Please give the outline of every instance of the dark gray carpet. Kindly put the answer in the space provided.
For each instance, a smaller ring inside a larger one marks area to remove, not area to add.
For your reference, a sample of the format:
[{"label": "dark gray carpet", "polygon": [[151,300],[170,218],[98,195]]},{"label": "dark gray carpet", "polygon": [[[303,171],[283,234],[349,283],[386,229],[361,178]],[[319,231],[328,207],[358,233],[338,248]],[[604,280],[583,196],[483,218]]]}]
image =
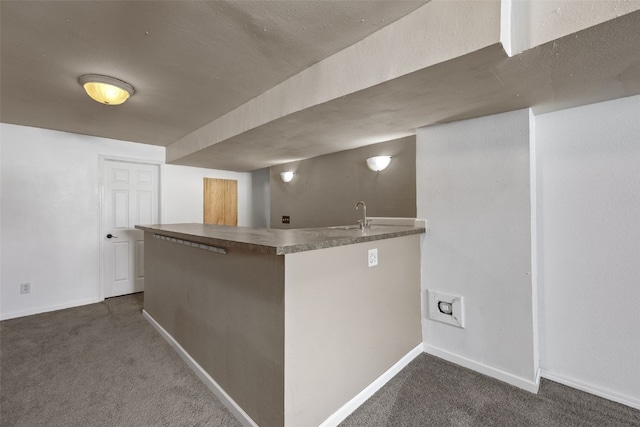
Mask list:
[{"label": "dark gray carpet", "polygon": [[0,322],[0,426],[41,426],[240,426],[239,422],[229,413],[166,342],[141,315],[143,294],[113,298],[96,304]]},{"label": "dark gray carpet", "polygon": [[430,355],[421,354],[342,423],[340,427],[461,426],[534,426],[619,427],[640,426],[640,411],[543,379],[538,396]]},{"label": "dark gray carpet", "polygon": [[[142,293],[108,300],[102,303],[0,322],[0,426],[43,426],[202,426],[223,427],[240,425],[142,316]],[[424,354],[418,357],[342,423],[340,427],[455,426],[576,426],[584,427],[629,426],[640,427],[640,411],[544,380],[537,396],[434,357]]]}]

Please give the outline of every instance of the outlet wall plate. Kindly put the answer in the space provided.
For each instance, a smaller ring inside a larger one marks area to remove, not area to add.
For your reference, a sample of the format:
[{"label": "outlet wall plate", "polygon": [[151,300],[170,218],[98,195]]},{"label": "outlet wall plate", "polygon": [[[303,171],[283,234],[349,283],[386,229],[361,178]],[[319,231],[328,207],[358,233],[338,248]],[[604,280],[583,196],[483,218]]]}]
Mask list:
[{"label": "outlet wall plate", "polygon": [[368,252],[368,267],[378,266],[378,250],[379,249],[375,248],[373,249],[369,249]]},{"label": "outlet wall plate", "polygon": [[30,283],[21,283],[20,286],[20,293],[22,294],[26,294],[30,293]]},{"label": "outlet wall plate", "polygon": [[462,296],[454,295],[431,290],[427,290],[428,308],[428,318],[432,320],[455,326],[461,328],[465,328],[464,309],[464,300]]}]

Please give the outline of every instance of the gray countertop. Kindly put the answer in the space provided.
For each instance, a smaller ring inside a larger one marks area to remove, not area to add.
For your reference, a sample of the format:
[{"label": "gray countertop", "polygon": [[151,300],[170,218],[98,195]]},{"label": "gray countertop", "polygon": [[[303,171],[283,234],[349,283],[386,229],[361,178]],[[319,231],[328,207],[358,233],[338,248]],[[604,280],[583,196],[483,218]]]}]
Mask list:
[{"label": "gray countertop", "polygon": [[190,223],[188,224],[137,225],[136,228],[159,235],[194,243],[228,249],[235,248],[247,251],[280,255],[353,244],[391,238],[424,233],[426,228],[420,227],[397,225],[374,225],[369,229],[361,230],[357,229],[331,228],[277,229],[242,227]]}]

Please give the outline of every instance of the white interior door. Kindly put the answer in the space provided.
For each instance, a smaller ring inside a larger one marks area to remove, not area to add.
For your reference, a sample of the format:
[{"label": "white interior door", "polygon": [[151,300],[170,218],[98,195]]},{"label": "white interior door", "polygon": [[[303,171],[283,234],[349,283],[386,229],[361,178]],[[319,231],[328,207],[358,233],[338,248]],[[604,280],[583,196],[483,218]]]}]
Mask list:
[{"label": "white interior door", "polygon": [[159,223],[159,165],[153,165],[105,160],[103,171],[104,196],[103,215],[103,270],[104,298],[144,291],[144,243],[143,232],[133,227],[137,225]]}]

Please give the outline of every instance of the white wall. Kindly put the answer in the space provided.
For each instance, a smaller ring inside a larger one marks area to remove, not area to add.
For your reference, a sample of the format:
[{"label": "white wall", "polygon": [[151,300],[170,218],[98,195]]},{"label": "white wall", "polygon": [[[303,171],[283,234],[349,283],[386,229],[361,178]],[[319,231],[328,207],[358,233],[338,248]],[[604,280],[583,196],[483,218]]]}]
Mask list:
[{"label": "white wall", "polygon": [[[99,193],[100,155],[128,157],[160,162],[164,160],[164,148],[15,125],[0,124],[2,158],[1,229],[2,265],[0,295],[0,315],[2,319],[94,302],[99,298],[99,225],[100,218]],[[19,284],[31,282],[31,293],[22,295],[19,291]]]},{"label": "white wall", "polygon": [[[95,302],[99,301],[100,197],[100,155],[163,163],[166,148],[154,146],[21,126],[0,124],[0,157],[1,163],[0,184],[0,320]],[[261,220],[267,224],[268,210],[254,213],[252,201],[252,174],[165,165],[161,192],[164,210],[162,222],[202,222],[202,176],[238,179],[240,225],[246,225]],[[22,295],[19,291],[20,283],[31,282],[31,293]]]},{"label": "white wall", "polygon": [[163,165],[163,209],[162,222],[166,224],[171,223],[203,223],[203,178],[212,178],[238,180],[238,226],[253,226],[259,215],[254,216],[252,198],[253,187],[252,174],[246,173],[207,169],[175,165]]},{"label": "white wall", "polygon": [[536,122],[538,176],[539,258],[541,349],[543,376],[640,408],[640,96],[636,96],[538,116]]},{"label": "white wall", "polygon": [[509,375],[525,382],[511,382],[528,390],[538,359],[543,377],[640,409],[640,285],[640,95],[528,118],[521,111],[425,128],[418,130],[417,165],[418,216],[430,223],[423,247],[423,287],[465,296],[467,328],[463,330],[424,319],[423,324],[425,350],[511,383]]},{"label": "white wall", "polygon": [[462,329],[430,320],[423,320],[423,334],[426,351],[480,371],[526,389],[536,391],[537,347],[535,340],[535,298],[531,272],[532,256],[530,182],[530,117],[528,109],[513,112],[419,129],[417,135],[417,217],[427,219],[429,226],[424,242],[422,257],[422,288],[463,296],[465,300],[466,329]]}]

